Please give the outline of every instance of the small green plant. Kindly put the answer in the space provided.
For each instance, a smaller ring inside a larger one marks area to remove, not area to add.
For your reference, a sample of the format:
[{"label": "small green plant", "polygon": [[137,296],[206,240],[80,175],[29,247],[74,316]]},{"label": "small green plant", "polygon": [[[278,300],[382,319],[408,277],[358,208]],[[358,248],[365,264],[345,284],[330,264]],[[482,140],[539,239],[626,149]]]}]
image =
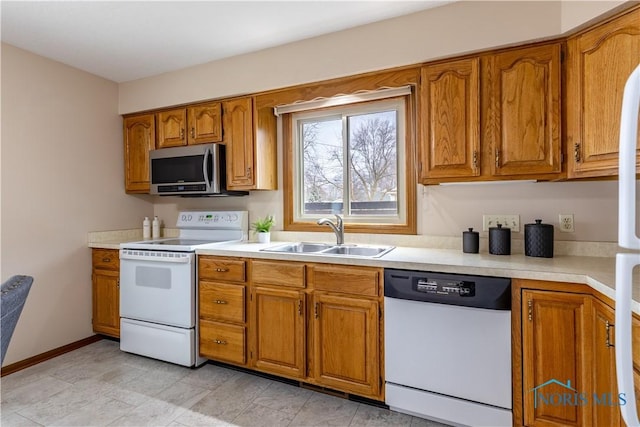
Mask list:
[{"label": "small green plant", "polygon": [[274,216],[270,215],[263,218],[258,218],[253,224],[252,222],[252,227],[255,233],[264,232],[270,232],[271,227],[275,226],[275,221]]}]

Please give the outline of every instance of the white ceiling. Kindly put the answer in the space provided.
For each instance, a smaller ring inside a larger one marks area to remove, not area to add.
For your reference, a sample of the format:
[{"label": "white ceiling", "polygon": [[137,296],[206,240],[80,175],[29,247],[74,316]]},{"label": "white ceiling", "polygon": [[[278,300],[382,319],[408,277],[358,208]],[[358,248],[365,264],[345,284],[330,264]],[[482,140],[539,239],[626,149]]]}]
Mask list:
[{"label": "white ceiling", "polygon": [[452,1],[419,0],[401,1],[388,0],[366,1],[310,1],[303,1],[96,1],[1,1],[1,37],[4,42],[117,82],[130,81],[228,57],[255,51],[410,13],[441,5]]}]

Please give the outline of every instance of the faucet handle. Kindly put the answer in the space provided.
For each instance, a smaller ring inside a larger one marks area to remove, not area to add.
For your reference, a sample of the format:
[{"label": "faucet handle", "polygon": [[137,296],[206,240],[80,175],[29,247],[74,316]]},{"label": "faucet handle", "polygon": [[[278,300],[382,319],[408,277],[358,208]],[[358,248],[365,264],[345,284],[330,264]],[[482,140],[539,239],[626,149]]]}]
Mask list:
[{"label": "faucet handle", "polygon": [[336,220],[336,226],[340,229],[341,229],[343,225],[343,221],[342,217],[337,214],[335,214]]}]

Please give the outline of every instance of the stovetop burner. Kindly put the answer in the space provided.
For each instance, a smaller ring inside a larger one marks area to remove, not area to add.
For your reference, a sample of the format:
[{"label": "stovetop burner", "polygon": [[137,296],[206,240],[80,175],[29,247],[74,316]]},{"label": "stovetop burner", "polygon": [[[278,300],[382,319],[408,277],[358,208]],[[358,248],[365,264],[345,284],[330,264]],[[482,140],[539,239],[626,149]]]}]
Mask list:
[{"label": "stovetop burner", "polygon": [[223,241],[225,240],[208,240],[186,239],[177,238],[175,239],[164,240],[158,241],[149,241],[146,243],[153,245],[179,245],[188,246],[209,244]]}]

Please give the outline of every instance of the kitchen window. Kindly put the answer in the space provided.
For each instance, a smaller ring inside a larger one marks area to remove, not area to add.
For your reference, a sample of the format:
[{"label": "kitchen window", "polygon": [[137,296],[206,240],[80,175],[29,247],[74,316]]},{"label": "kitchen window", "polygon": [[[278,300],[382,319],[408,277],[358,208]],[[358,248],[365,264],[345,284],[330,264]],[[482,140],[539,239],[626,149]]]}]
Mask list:
[{"label": "kitchen window", "polygon": [[316,221],[320,218],[342,215],[348,232],[403,233],[415,233],[414,204],[410,198],[415,196],[415,179],[413,175],[411,141],[407,111],[411,96],[405,95],[386,99],[320,108],[313,108],[282,115],[285,138],[285,164],[289,165],[285,182],[285,230],[319,230]]}]

